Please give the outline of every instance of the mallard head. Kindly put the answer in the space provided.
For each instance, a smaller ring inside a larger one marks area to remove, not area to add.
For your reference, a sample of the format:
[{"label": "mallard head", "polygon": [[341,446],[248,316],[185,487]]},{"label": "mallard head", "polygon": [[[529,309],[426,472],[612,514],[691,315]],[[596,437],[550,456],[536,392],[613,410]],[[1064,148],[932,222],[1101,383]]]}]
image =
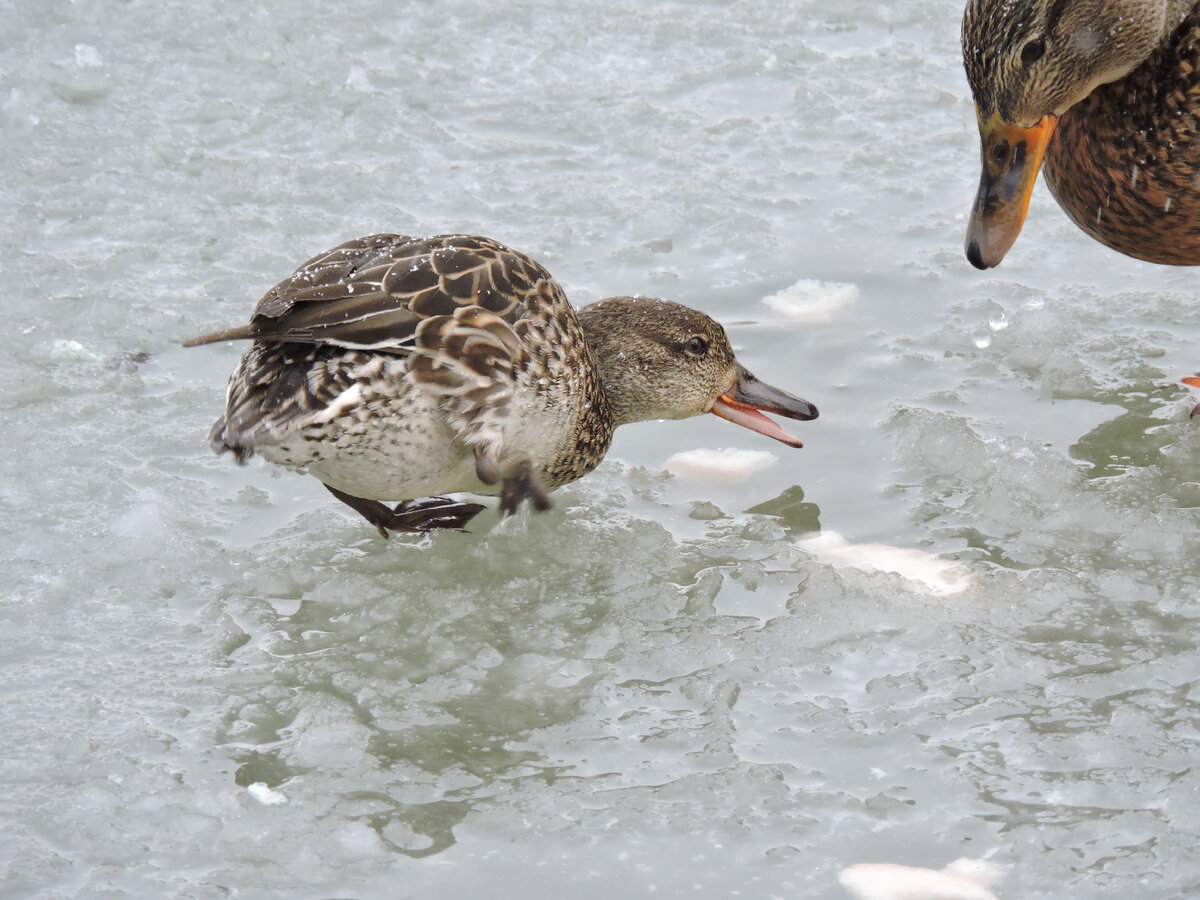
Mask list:
[{"label": "mallard head", "polygon": [[1101,85],[1121,79],[1149,56],[1178,24],[1187,5],[1181,0],[968,0],[962,24],[962,47],[965,69],[975,102],[981,138],[982,176],[968,227],[965,249],[970,262],[980,269],[998,265],[1019,234],[1041,163],[1060,116]]}]

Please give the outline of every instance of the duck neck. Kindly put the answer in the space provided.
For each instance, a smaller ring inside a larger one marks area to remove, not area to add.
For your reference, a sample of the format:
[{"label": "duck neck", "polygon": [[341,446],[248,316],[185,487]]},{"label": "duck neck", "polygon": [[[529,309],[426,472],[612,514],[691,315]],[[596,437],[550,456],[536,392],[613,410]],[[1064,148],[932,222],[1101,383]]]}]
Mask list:
[{"label": "duck neck", "polygon": [[636,336],[617,334],[603,314],[590,314],[589,307],[583,307],[579,312],[580,321],[595,363],[601,394],[614,427],[659,417],[651,411],[645,399],[652,395],[653,373],[650,367],[638,352]]}]

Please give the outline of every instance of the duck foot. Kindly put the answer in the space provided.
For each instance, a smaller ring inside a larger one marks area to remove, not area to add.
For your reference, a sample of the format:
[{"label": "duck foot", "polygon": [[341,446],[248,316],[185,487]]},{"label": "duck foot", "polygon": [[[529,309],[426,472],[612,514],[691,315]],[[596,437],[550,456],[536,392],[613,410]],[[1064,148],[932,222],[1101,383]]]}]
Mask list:
[{"label": "duck foot", "polygon": [[484,508],[482,504],[461,502],[443,498],[421,498],[400,502],[392,509],[379,501],[356,497],[325,485],[334,496],[355,510],[374,526],[385,539],[389,537],[389,531],[412,533],[423,533],[442,528],[462,530],[468,522]]},{"label": "duck foot", "polygon": [[442,497],[410,499],[397,504],[393,511],[393,515],[418,531],[429,531],[439,529],[463,530],[468,522],[486,507],[482,504],[461,502]]},{"label": "duck foot", "polygon": [[[1190,411],[1189,418],[1194,418],[1200,410],[1200,398],[1195,391],[1192,391],[1188,399]],[[1200,374],[1193,376],[1188,376],[1181,379],[1181,382],[1191,388],[1200,388]]]},{"label": "duck foot", "polygon": [[545,511],[551,508],[551,502],[545,488],[527,460],[521,460],[504,475],[501,493],[500,509],[503,516],[509,516],[515,514],[524,500],[529,500],[537,511]]}]

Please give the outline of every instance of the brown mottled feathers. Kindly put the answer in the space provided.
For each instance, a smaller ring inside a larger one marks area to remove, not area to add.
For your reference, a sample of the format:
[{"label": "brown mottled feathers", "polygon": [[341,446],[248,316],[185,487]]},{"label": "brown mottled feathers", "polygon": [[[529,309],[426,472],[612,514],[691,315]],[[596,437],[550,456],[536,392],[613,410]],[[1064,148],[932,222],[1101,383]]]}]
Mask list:
[{"label": "brown mottled feathers", "polygon": [[1073,107],[1062,117],[1043,164],[1048,187],[1065,211],[1080,228],[1109,247],[1138,258],[1165,264],[1200,265],[1200,197],[1195,186],[1200,167],[1200,17],[1194,10],[1160,49],[1124,79],[1098,88],[1089,98]]},{"label": "brown mottled feathers", "polygon": [[372,358],[368,353],[312,345],[286,344],[261,341],[255,343],[242,358],[231,377],[225,414],[213,424],[208,436],[210,444],[217,452],[232,451],[241,463],[252,455],[254,446],[265,440],[277,440],[304,424],[312,424],[329,411],[332,404],[356,383],[363,382],[372,370],[383,370],[386,360]]},{"label": "brown mottled feathers", "polygon": [[[259,300],[249,325],[198,337],[188,345],[247,338],[255,341],[231,377],[226,415],[213,426],[209,440],[217,451],[232,450],[243,461],[262,440],[277,441],[302,428],[327,425],[353,407],[365,408],[382,396],[402,396],[410,384],[437,397],[441,415],[459,439],[478,453],[480,478],[499,477],[498,450],[513,394],[520,382],[537,398],[573,389],[596,390],[591,366],[572,373],[567,361],[582,353],[590,358],[578,320],[559,284],[537,263],[490,239],[450,234],[424,239],[395,235],[374,235],[345,243],[308,261]],[[602,456],[612,429],[604,429],[593,452],[584,452],[550,477],[552,482],[577,476],[575,466],[594,466]]]},{"label": "brown mottled feathers", "polygon": [[[463,235],[443,235],[425,239],[381,233],[347,242],[308,261],[261,298],[248,325],[213,333],[187,342],[186,346],[233,339],[259,339],[298,343],[325,344],[358,349],[402,349],[411,347],[417,327],[424,320],[470,306],[479,307],[511,324],[531,311],[525,301],[549,299],[533,290],[538,283],[554,281],[538,263],[489,239]],[[552,300],[564,299],[560,289]]]}]

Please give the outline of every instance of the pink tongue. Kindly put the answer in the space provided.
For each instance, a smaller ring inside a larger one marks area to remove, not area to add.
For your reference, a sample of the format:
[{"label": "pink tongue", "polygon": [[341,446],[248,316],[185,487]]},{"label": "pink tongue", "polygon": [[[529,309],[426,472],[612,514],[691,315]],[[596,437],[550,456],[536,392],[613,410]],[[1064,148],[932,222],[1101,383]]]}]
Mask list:
[{"label": "pink tongue", "polygon": [[803,446],[800,440],[783,429],[775,422],[754,409],[732,405],[718,397],[710,412],[717,416],[779,441],[793,447],[799,448]]}]

